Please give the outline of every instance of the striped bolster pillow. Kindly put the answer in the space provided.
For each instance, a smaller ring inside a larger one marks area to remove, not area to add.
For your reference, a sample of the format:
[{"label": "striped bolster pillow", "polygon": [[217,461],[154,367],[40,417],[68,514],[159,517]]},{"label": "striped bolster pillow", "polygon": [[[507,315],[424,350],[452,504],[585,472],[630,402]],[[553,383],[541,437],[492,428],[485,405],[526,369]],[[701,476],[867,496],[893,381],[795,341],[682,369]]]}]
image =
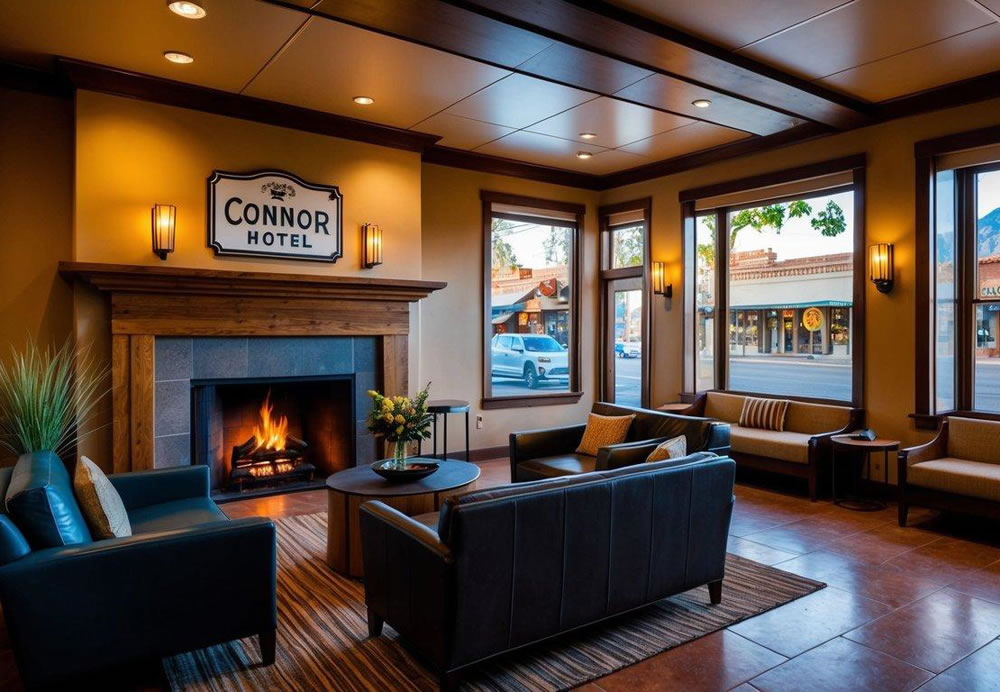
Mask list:
[{"label": "striped bolster pillow", "polygon": [[746,397],[743,406],[739,420],[739,426],[745,427],[780,431],[784,430],[785,419],[790,400],[784,400],[764,398]]}]

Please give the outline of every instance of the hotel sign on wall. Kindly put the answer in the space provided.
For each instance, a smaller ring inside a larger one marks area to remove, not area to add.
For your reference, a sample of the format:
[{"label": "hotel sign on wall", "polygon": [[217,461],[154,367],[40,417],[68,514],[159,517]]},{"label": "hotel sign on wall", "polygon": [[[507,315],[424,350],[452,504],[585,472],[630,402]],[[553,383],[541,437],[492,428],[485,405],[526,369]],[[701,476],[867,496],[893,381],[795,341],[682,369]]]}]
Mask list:
[{"label": "hotel sign on wall", "polygon": [[342,256],[342,196],[337,187],[310,183],[286,172],[269,170],[244,173],[214,171],[208,182],[208,243],[218,255],[258,256],[317,261],[334,262]]}]

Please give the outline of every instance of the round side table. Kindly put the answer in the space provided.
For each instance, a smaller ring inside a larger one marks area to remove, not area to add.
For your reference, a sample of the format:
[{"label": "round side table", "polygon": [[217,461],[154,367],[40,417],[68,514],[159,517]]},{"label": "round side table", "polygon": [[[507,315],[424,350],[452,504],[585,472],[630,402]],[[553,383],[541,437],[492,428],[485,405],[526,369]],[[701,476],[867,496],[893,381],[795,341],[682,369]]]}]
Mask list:
[{"label": "round side table", "polygon": [[[433,458],[448,460],[447,446],[448,442],[448,415],[454,413],[465,413],[465,449],[466,453],[465,460],[469,461],[470,447],[469,443],[470,439],[469,418],[470,407],[469,402],[460,400],[432,400],[427,403],[428,412],[433,415]],[[438,439],[437,430],[438,414],[443,415],[443,454],[439,458],[437,450]]]},{"label": "round side table", "polygon": [[[328,489],[328,527],[327,564],[336,571],[357,578],[364,576],[360,529],[360,505],[366,501],[378,500],[410,516],[439,510],[443,498],[456,492],[473,489],[481,471],[477,465],[459,461],[441,461],[436,472],[424,478],[406,482],[392,482],[379,476],[366,464],[330,475],[325,483]],[[411,461],[436,461],[412,456]]]},{"label": "round side table", "polygon": [[863,499],[855,497],[838,500],[836,492],[837,458],[836,450],[863,454],[862,468],[858,472],[862,476],[863,468],[866,464],[868,471],[867,477],[871,480],[871,453],[883,452],[884,486],[887,490],[889,485],[888,468],[889,452],[899,450],[900,441],[878,438],[871,440],[864,440],[854,439],[851,434],[831,436],[834,449],[832,475],[832,492],[834,504],[856,511],[877,511],[886,508],[886,502],[879,500]]}]

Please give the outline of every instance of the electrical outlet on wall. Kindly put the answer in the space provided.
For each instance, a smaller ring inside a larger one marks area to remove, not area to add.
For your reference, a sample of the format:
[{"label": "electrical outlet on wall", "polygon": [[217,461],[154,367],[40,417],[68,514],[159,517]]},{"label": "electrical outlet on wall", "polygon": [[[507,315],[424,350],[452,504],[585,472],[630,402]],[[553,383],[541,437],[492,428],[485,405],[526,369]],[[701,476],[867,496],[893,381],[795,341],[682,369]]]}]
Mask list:
[{"label": "electrical outlet on wall", "polygon": [[483,429],[484,425],[483,424],[483,416],[481,415],[477,415],[476,418],[476,429]]}]

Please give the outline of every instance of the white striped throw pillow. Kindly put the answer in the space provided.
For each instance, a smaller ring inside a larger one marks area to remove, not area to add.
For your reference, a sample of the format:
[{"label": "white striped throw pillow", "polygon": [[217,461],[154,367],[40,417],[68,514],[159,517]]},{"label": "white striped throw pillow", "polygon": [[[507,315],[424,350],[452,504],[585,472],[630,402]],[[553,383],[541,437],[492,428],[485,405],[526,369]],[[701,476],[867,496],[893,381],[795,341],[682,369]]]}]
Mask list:
[{"label": "white striped throw pillow", "polygon": [[790,400],[749,397],[745,397],[739,420],[739,426],[778,431],[783,431],[787,412]]}]

